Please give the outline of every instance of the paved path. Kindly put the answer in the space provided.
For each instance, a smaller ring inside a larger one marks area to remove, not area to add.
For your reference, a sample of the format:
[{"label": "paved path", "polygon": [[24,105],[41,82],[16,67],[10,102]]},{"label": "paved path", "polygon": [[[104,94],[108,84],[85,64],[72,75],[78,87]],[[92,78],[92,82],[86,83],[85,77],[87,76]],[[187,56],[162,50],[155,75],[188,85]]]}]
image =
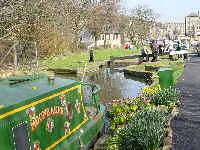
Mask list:
[{"label": "paved path", "polygon": [[195,57],[195,56],[191,58],[191,59],[186,65],[184,71],[182,75],[179,79],[176,85],[176,88],[180,90],[182,96],[181,101],[182,105],[180,108],[180,114],[172,120],[171,124],[173,131],[173,150],[200,150],[200,57]]}]

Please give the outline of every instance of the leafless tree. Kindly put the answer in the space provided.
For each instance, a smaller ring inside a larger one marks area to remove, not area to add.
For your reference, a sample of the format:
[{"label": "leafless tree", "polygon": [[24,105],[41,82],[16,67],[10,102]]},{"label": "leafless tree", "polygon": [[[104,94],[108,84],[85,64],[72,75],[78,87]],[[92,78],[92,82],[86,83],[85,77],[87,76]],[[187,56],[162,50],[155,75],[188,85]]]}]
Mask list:
[{"label": "leafless tree", "polygon": [[137,7],[132,10],[131,14],[131,18],[128,30],[128,35],[132,43],[136,44],[141,43],[148,37],[149,37],[150,30],[155,23],[156,19],[158,16],[152,9],[144,6],[138,5]]},{"label": "leafless tree", "polygon": [[[74,43],[75,47],[73,48],[76,49],[80,42],[80,38],[81,32],[85,29],[94,35],[97,39],[100,33],[104,32],[113,27],[117,24],[117,8],[113,0],[113,2],[108,4],[103,2],[87,0],[39,0],[0,0],[0,39],[12,40],[29,41],[37,41],[38,49],[43,52],[44,51],[48,53],[54,49],[58,50],[68,46],[69,46],[69,43]],[[69,41],[68,43],[65,41]]]},{"label": "leafless tree", "polygon": [[[108,2],[110,3],[100,3],[91,9],[90,8],[90,13],[91,15],[87,25],[87,30],[94,36],[95,40],[95,44],[96,46],[96,41],[98,40],[101,33],[106,33],[111,30],[115,30],[118,26],[119,22],[119,18],[118,7],[117,3],[113,0],[112,2],[112,0]],[[105,47],[105,44],[106,40],[105,40],[104,45]]]}]

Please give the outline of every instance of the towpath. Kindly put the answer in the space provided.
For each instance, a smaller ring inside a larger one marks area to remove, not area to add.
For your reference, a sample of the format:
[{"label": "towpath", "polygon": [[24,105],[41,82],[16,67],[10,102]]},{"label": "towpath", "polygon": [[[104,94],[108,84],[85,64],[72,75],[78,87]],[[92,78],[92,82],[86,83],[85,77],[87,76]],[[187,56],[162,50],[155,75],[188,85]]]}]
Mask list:
[{"label": "towpath", "polygon": [[185,66],[184,72],[177,82],[176,87],[180,91],[182,96],[180,101],[181,101],[180,113],[172,120],[171,124],[173,131],[173,150],[200,150],[200,57],[194,56],[191,59]]}]

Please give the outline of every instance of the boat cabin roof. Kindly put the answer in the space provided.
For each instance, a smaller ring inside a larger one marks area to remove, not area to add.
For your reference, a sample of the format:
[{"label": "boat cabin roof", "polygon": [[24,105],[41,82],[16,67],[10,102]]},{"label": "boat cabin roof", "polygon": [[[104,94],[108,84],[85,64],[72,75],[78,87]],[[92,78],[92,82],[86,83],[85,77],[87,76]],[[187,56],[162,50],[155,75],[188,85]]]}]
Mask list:
[{"label": "boat cabin roof", "polygon": [[53,82],[50,82],[46,76],[42,76],[44,77],[40,77],[37,79],[31,80],[27,77],[21,78],[13,78],[1,79],[0,82],[0,108],[3,107],[7,107],[35,97],[38,96],[42,95],[57,89],[70,85],[76,82],[76,81],[73,80],[58,78],[56,76]]}]

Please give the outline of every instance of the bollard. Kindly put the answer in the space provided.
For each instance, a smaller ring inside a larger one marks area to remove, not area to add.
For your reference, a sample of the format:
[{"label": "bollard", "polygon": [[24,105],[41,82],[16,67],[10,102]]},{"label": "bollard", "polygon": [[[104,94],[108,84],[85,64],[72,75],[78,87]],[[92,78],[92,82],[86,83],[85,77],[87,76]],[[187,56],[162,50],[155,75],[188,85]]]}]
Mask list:
[{"label": "bollard", "polygon": [[173,55],[169,55],[170,62],[171,61],[173,61]]},{"label": "bollard", "polygon": [[149,60],[149,54],[146,54],[146,62],[150,61]]},{"label": "bollard", "polygon": [[159,78],[159,83],[162,89],[164,88],[168,88],[173,87],[173,72],[171,68],[161,68],[158,70]]},{"label": "bollard", "polygon": [[94,62],[94,51],[92,50],[89,51],[90,57],[89,63],[90,62]]}]

